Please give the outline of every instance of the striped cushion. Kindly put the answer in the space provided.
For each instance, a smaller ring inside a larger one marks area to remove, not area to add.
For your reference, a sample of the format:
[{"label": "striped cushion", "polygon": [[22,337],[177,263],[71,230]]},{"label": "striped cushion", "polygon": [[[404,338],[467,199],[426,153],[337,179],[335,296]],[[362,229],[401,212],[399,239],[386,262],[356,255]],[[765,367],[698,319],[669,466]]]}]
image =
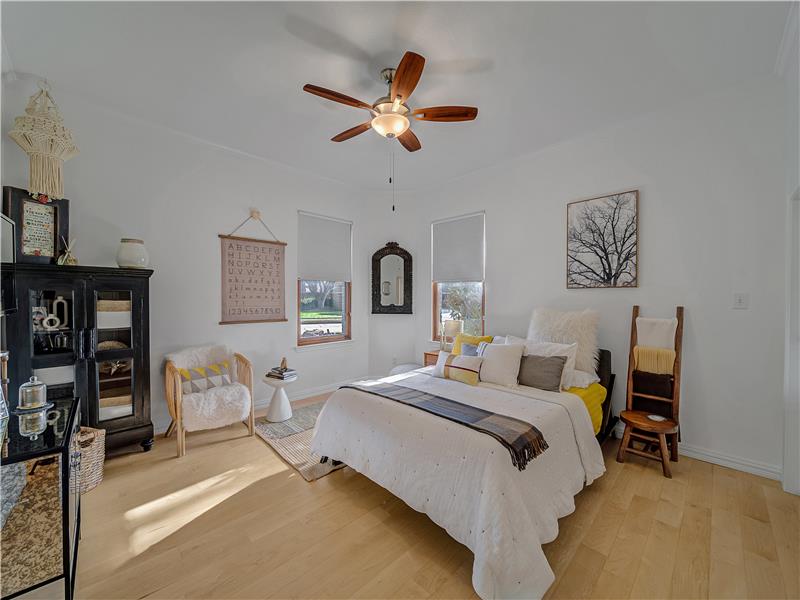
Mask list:
[{"label": "striped cushion", "polygon": [[440,352],[432,374],[435,377],[450,379],[471,385],[478,385],[480,369],[483,358],[478,356],[470,356],[451,354],[444,352]]},{"label": "striped cushion", "polygon": [[181,376],[182,386],[182,390],[184,394],[200,392],[204,392],[208,389],[232,384],[228,360],[203,367],[199,367],[179,370]]}]

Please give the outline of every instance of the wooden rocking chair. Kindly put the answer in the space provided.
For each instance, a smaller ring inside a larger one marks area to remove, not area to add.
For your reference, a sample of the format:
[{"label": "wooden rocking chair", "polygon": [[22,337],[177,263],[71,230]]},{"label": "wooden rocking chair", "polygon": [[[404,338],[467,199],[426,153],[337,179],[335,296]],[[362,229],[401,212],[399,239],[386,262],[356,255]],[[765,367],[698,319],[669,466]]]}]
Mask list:
[{"label": "wooden rocking chair", "polygon": [[[638,344],[637,319],[639,315],[639,305],[633,307],[632,315],[627,387],[626,410],[620,414],[620,418],[625,424],[624,434],[618,451],[617,462],[624,462],[626,453],[630,453],[662,462],[663,475],[671,479],[670,461],[678,462],[679,418],[682,339],[684,316],[684,307],[678,306],[676,310],[677,325],[675,329],[674,346],[675,356],[672,367],[672,373],[660,376],[660,390],[642,389],[647,374],[636,370],[635,350]],[[640,450],[634,446],[635,440],[644,444]]]}]

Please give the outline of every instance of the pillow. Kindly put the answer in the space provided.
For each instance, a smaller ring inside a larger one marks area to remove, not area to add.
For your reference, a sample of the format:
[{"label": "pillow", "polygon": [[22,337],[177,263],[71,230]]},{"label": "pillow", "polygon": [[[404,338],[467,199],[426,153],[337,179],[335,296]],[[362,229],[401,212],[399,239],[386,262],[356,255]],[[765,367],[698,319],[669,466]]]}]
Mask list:
[{"label": "pillow", "polygon": [[590,373],[575,369],[568,376],[565,388],[587,388],[591,385],[600,381],[600,377],[595,373]]},{"label": "pillow", "polygon": [[182,392],[186,394],[200,392],[204,392],[208,389],[231,384],[231,378],[228,360],[203,367],[185,369],[179,369],[182,385]]},{"label": "pillow", "polygon": [[482,342],[492,343],[493,336],[473,336],[462,333],[458,333],[456,337],[452,349],[452,353],[457,355],[462,353],[461,348],[464,343],[476,346],[476,347]]},{"label": "pillow", "polygon": [[561,384],[562,373],[567,360],[567,356],[547,356],[527,355],[522,358],[519,370],[519,383],[522,385],[537,388],[542,390],[560,392]]},{"label": "pillow", "polygon": [[460,355],[467,356],[479,356],[479,346],[473,344],[463,343],[462,342],[460,350]]},{"label": "pillow", "polygon": [[483,361],[480,368],[480,381],[507,386],[516,386],[524,346],[520,344],[509,345],[489,344],[482,345],[482,355]]},{"label": "pillow", "polygon": [[482,361],[482,357],[472,356],[463,356],[452,354],[443,351],[440,352],[435,366],[432,373],[434,377],[449,379],[472,385],[477,385],[479,381],[479,375]]},{"label": "pillow", "polygon": [[528,339],[540,342],[577,343],[576,359],[574,368],[590,373],[596,371],[598,355],[597,332],[599,315],[596,311],[590,310],[567,312],[548,309],[535,309],[532,316],[528,332]]},{"label": "pillow", "polygon": [[492,342],[490,343],[497,344],[506,344],[506,336],[493,336]]},{"label": "pillow", "polygon": [[568,344],[564,344],[552,342],[537,342],[530,340],[523,340],[514,336],[507,336],[507,343],[523,343],[525,347],[524,354],[528,355],[545,356],[565,356],[567,359],[562,372],[561,381],[561,385],[563,389],[569,388],[570,378],[575,367],[575,360],[577,349],[577,343]]}]

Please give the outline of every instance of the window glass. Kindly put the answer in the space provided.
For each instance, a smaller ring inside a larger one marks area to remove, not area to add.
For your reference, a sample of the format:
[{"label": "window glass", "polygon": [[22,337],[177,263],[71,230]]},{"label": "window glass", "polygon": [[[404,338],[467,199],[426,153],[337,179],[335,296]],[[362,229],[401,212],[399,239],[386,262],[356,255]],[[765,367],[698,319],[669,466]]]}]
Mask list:
[{"label": "window glass", "polygon": [[340,339],[349,337],[348,314],[349,286],[347,282],[318,280],[299,280],[299,341],[327,341],[331,338]]}]

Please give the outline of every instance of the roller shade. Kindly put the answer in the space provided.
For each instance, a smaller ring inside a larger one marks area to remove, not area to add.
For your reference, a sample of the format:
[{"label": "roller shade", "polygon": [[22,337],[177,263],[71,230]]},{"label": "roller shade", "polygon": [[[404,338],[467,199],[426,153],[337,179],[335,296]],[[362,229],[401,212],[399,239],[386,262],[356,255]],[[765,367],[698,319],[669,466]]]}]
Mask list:
[{"label": "roller shade", "polygon": [[308,280],[351,281],[351,244],[352,222],[339,220],[303,212],[298,212],[298,278]]},{"label": "roller shade", "polygon": [[485,213],[479,213],[432,223],[432,280],[438,282],[484,281],[484,257],[485,253],[484,222]]}]

